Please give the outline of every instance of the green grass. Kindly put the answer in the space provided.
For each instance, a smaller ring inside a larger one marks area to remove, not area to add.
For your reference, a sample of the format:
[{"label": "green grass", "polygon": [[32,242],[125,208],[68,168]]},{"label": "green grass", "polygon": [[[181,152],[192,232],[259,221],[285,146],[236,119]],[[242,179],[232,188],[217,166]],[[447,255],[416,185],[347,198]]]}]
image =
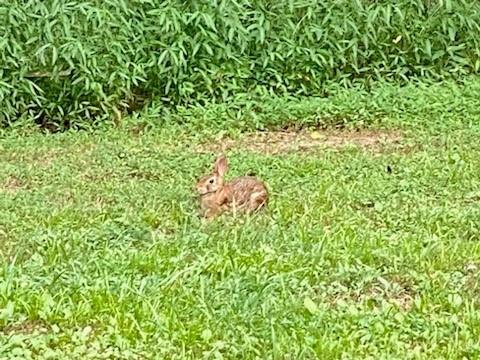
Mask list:
[{"label": "green grass", "polygon": [[[376,151],[352,146],[340,149],[320,148],[313,151],[271,155],[235,148],[229,151],[232,177],[253,170],[268,183],[272,197],[267,211],[254,217],[223,217],[206,224],[197,217],[192,184],[211,165],[213,154],[195,152],[201,142],[218,136],[204,129],[155,128],[139,133],[128,128],[50,135],[14,131],[3,134],[0,143],[0,358],[126,358],[274,358],[279,359],[326,358],[476,358],[480,356],[480,238],[480,126],[475,95],[459,97],[442,88],[411,94],[411,105],[381,112],[370,127],[402,130],[401,144],[388,144]],[[429,102],[431,95],[451,97],[451,103]],[[385,110],[390,97],[372,97]]]}]

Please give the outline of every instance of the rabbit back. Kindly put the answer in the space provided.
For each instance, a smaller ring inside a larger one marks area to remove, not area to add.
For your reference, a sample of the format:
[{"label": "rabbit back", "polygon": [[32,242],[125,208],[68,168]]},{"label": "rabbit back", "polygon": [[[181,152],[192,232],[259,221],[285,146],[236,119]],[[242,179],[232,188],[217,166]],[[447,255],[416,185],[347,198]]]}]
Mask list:
[{"label": "rabbit back", "polygon": [[266,205],[268,201],[268,190],[263,182],[251,176],[243,176],[232,179],[226,186],[227,190],[229,194],[228,201],[229,206],[238,209],[242,209],[248,212],[252,212],[258,210]]}]

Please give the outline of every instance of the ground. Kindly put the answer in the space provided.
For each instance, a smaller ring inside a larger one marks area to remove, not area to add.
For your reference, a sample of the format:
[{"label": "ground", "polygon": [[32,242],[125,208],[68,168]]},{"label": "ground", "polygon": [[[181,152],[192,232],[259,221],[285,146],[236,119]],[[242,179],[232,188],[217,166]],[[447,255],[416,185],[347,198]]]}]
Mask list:
[{"label": "ground", "polygon": [[[480,126],[446,119],[441,125],[412,122],[408,125],[395,124],[322,130],[318,128],[204,136],[183,131],[159,129],[133,133],[127,129],[58,134],[4,135],[0,143],[0,333],[0,358],[221,358],[276,358],[280,359],[323,358],[475,358],[480,356],[479,238],[480,198]],[[272,198],[265,212],[251,217],[224,216],[209,223],[199,219],[193,186],[196,179],[211,168],[214,157],[222,150],[229,156],[231,169],[227,177],[253,173],[267,182]]]}]

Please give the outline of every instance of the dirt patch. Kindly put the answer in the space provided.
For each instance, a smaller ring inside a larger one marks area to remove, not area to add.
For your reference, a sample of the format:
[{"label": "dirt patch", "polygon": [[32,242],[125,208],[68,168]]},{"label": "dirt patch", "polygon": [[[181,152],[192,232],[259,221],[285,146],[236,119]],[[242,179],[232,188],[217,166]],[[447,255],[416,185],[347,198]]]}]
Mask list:
[{"label": "dirt patch", "polygon": [[[460,287],[464,293],[473,298],[476,306],[480,306],[480,297],[479,293],[480,287],[480,263],[466,263],[463,268],[463,272],[464,276]],[[458,287],[456,284],[453,286]]]},{"label": "dirt patch", "polygon": [[45,325],[42,321],[28,320],[20,323],[11,324],[4,327],[1,331],[5,334],[31,334],[35,332],[46,332],[48,331]]},{"label": "dirt patch", "polygon": [[40,152],[36,152],[30,155],[29,159],[27,161],[41,167],[48,167],[52,165],[56,159],[60,157],[62,151],[58,150],[48,150],[50,151]]},{"label": "dirt patch", "polygon": [[394,276],[387,280],[385,279],[374,281],[370,284],[361,290],[340,292],[329,300],[334,306],[341,302],[350,302],[368,304],[374,307],[380,307],[383,303],[387,302],[402,311],[408,311],[414,306],[415,296],[415,292],[410,284],[404,279],[397,276]]},{"label": "dirt patch", "polygon": [[10,193],[14,193],[20,190],[25,187],[25,183],[20,179],[14,176],[10,176],[1,183],[0,188],[2,190]]},{"label": "dirt patch", "polygon": [[354,146],[370,150],[376,152],[381,152],[386,146],[394,144],[400,144],[403,137],[398,131],[364,130],[312,130],[304,129],[299,131],[275,131],[257,132],[244,135],[238,139],[225,138],[215,143],[207,143],[200,145],[196,150],[201,153],[222,152],[235,148],[242,148],[252,152],[258,152],[272,154],[295,152],[305,152],[312,151],[319,148],[327,148],[340,149],[349,146]]}]

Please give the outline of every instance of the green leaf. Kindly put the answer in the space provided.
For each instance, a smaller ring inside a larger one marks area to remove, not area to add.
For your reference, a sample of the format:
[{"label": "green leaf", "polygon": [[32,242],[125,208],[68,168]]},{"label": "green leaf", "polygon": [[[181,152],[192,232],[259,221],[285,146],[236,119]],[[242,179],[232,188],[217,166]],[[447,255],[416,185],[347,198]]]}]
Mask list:
[{"label": "green leaf", "polygon": [[307,296],[304,300],[304,306],[312,315],[317,313],[318,311],[318,306],[314,303],[312,299],[308,297]]}]

